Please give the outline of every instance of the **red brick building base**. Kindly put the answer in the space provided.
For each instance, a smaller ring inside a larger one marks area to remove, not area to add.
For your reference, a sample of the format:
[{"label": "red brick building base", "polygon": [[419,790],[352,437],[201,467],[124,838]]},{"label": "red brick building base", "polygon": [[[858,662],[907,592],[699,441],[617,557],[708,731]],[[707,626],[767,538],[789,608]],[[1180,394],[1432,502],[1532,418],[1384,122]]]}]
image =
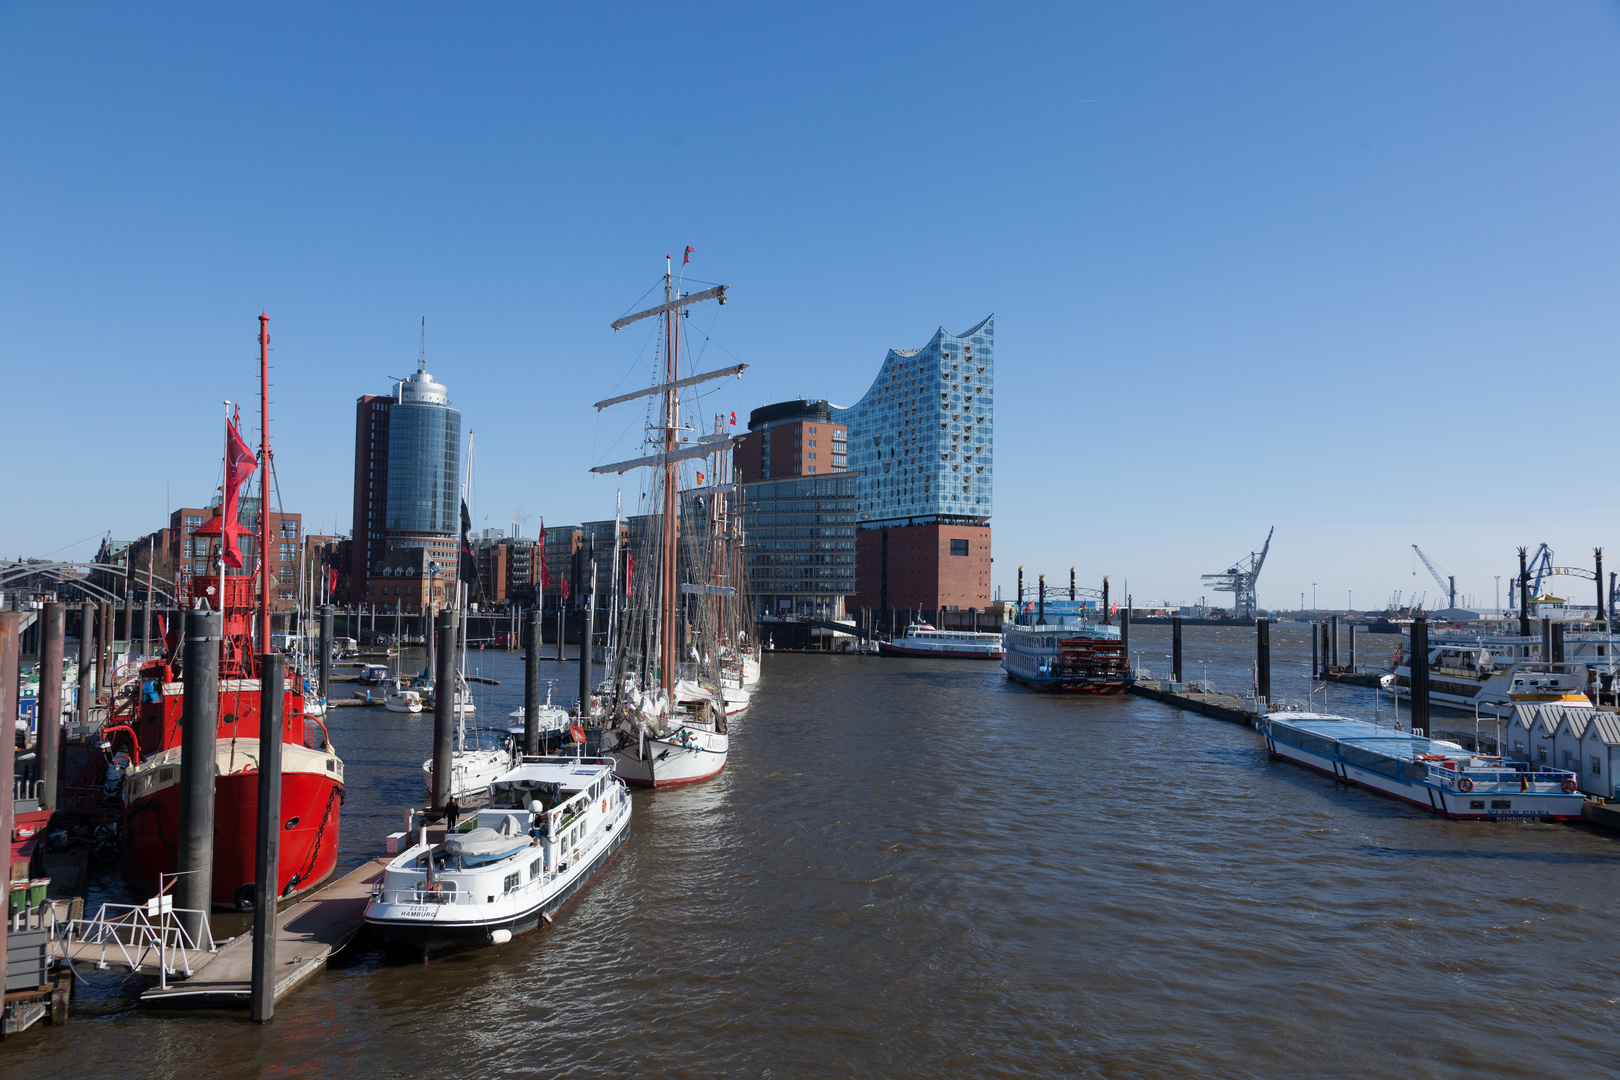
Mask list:
[{"label": "red brick building base", "polygon": [[948,610],[986,609],[991,601],[991,527],[936,524],[860,530],[856,534],[856,594],[847,600],[846,608]]}]

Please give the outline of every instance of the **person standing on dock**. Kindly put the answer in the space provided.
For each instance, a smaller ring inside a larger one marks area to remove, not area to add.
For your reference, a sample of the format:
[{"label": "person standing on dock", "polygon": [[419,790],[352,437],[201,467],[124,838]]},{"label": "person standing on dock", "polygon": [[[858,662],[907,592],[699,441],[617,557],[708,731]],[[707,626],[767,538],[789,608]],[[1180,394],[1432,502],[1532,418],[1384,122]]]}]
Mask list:
[{"label": "person standing on dock", "polygon": [[456,828],[461,809],[453,794],[445,805],[446,832],[453,832]]}]

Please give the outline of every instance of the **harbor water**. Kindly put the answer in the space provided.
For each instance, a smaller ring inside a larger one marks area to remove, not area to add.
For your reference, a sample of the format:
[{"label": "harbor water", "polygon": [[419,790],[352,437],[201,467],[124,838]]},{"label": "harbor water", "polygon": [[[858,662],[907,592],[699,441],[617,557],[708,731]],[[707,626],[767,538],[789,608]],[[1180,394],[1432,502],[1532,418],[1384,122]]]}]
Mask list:
[{"label": "harbor water", "polygon": [[[1620,971],[1613,962],[1620,841],[1582,826],[1449,822],[1268,758],[1257,732],[1139,698],[1048,697],[1007,682],[996,664],[771,653],[752,708],[733,724],[731,764],[718,780],[691,789],[635,794],[633,833],[615,866],[548,930],[478,952],[416,964],[354,946],[343,963],[281,1003],[269,1028],[226,1017],[165,1018],[136,1011],[127,978],[87,972],[71,1025],[0,1043],[5,1076],[395,1076],[942,1077],[1480,1076],[1613,1075],[1620,1052]],[[343,708],[330,721],[348,776],[341,870],[369,857],[421,797],[432,718]],[[1184,677],[1246,691],[1254,634],[1241,628],[1187,627]],[[474,665],[502,685],[477,688],[481,723],[501,724],[523,693],[519,654],[485,654]],[[1310,641],[1303,626],[1273,628],[1275,696],[1305,698]],[[1132,646],[1151,670],[1168,670],[1169,627],[1134,626]],[[1332,687],[1327,707],[1372,718],[1372,691]],[[562,690],[575,668],[546,663]]]}]

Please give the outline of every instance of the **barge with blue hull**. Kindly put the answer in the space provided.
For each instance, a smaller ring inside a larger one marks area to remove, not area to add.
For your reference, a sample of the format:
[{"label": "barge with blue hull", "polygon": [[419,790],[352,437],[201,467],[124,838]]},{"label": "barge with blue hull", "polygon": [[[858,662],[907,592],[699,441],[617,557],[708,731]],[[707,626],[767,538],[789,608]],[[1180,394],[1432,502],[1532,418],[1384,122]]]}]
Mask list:
[{"label": "barge with blue hull", "polygon": [[1296,712],[1268,714],[1263,724],[1269,754],[1299,764],[1352,784],[1394,797],[1449,819],[1580,821],[1585,798],[1579,791],[1574,773],[1470,752],[1458,743],[1426,737],[1338,715]]},{"label": "barge with blue hull", "polygon": [[1008,677],[1033,688],[1047,691],[1098,694],[1120,694],[1133,681],[1119,627],[1091,621],[1088,603],[1081,601],[1046,601],[1040,604],[1027,604],[1003,631],[1002,665]]},{"label": "barge with blue hull", "polygon": [[428,843],[424,827],[417,843],[389,862],[365,909],[364,922],[388,946],[416,951],[422,955],[499,944],[550,921],[604,871],[623,845],[629,830],[631,805],[626,785],[615,776],[611,757],[529,757],[490,784],[490,804],[478,810],[470,831],[449,832],[441,844]]}]

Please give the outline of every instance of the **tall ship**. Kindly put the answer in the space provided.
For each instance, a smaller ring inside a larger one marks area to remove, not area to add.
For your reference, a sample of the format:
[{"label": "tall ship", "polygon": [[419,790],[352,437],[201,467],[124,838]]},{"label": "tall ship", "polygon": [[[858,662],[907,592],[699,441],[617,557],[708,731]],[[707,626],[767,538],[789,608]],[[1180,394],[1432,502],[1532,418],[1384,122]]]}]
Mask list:
[{"label": "tall ship", "polygon": [[[642,468],[651,479],[643,498],[652,514],[646,535],[639,538],[638,557],[625,561],[623,590],[619,586],[619,541],[615,533],[606,693],[582,694],[581,721],[598,729],[601,749],[614,763],[615,776],[632,785],[659,788],[703,782],[723,771],[729,754],[728,713],[745,708],[750,631],[742,615],[741,524],[729,462],[733,439],[719,415],[710,424],[683,410],[681,390],[717,379],[739,377],[746,364],[698,373],[682,367],[684,316],[690,306],[710,300],[725,304],[727,285],[684,293],[667,259],[661,303],[613,321],[614,332],[645,319],[658,319],[659,380],[650,386],[595,403],[597,410],[648,396],[656,400],[644,456],[592,468],[596,474],[620,474]],[[685,464],[696,470],[692,482],[685,482]]]},{"label": "tall ship", "polygon": [[1271,756],[1305,766],[1348,783],[1401,800],[1444,817],[1462,819],[1580,821],[1585,799],[1572,772],[1470,752],[1458,743],[1428,738],[1338,715],[1286,712],[1269,714],[1265,720],[1266,745]]},{"label": "tall ship", "polygon": [[1093,621],[1087,602],[1074,600],[1048,600],[1024,605],[1013,622],[1003,628],[1002,666],[1008,677],[1033,688],[1046,691],[1097,694],[1120,694],[1133,681],[1119,627]]},{"label": "tall ship", "polygon": [[908,625],[903,635],[886,641],[879,641],[879,653],[884,656],[949,659],[994,660],[1001,659],[1003,654],[1002,634],[965,631],[940,630],[925,622],[915,622]]},{"label": "tall ship", "polygon": [[[190,579],[184,599],[194,608],[219,611],[223,619],[219,652],[212,901],[218,905],[251,906],[254,889],[261,690],[259,656],[272,642],[269,604],[274,592],[267,558],[250,571],[238,546],[240,491],[256,469],[261,476],[257,537],[261,554],[272,542],[267,484],[269,451],[267,407],[268,345],[267,317],[260,316],[261,457],[256,459],[231,418],[226,423],[225,482],[218,514],[192,533],[195,543],[206,545],[212,573]],[[168,627],[165,655],[147,661],[116,692],[105,733],[110,760],[129,763],[122,773],[122,871],[134,889],[145,895],[157,892],[163,875],[175,872],[178,856],[182,716],[187,685],[181,628]],[[283,702],[280,854],[275,893],[285,898],[309,891],[330,876],[336,867],[345,770],[319,717],[306,710],[301,677],[289,669]]]}]

